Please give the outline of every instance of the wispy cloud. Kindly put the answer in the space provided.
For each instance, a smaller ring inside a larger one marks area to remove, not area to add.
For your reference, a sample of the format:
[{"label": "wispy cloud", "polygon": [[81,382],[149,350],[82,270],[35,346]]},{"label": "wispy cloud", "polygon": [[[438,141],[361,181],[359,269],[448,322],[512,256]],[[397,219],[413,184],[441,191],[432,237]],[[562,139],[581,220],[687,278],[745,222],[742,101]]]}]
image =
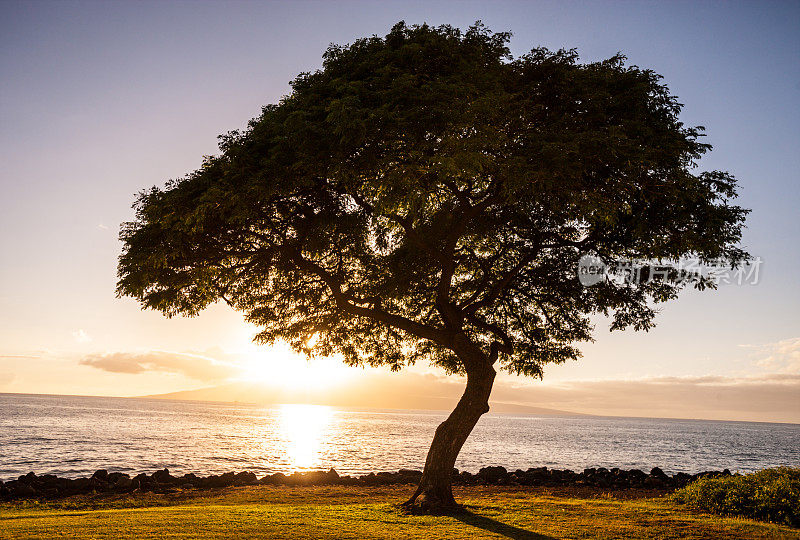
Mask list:
[{"label": "wispy cloud", "polygon": [[77,343],[87,343],[92,341],[92,339],[83,329],[79,329],[71,333],[74,339]]},{"label": "wispy cloud", "polygon": [[800,337],[778,341],[754,348],[761,357],[756,361],[756,365],[763,368],[774,372],[800,374]]},{"label": "wispy cloud", "polygon": [[190,378],[206,382],[223,381],[241,373],[241,368],[233,364],[222,362],[210,357],[192,353],[187,353],[163,351],[151,351],[142,353],[134,353],[122,352],[88,355],[80,360],[80,364],[92,367],[109,372],[125,374],[138,374],[148,372],[159,372],[180,374]]}]

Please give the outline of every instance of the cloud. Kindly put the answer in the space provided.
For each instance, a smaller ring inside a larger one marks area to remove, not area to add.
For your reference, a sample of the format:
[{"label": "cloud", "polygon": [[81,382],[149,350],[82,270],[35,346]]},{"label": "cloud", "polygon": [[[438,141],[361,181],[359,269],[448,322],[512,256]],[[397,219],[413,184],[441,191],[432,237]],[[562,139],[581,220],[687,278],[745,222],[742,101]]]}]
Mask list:
[{"label": "cloud", "polygon": [[758,354],[763,356],[755,362],[758,366],[774,372],[800,374],[800,338],[790,338],[758,347],[756,347]]},{"label": "cloud", "polygon": [[0,355],[0,358],[13,359],[32,359],[41,358],[41,356],[37,355]]},{"label": "cloud", "polygon": [[79,329],[71,333],[76,342],[81,343],[86,343],[92,341],[92,339],[83,329]]},{"label": "cloud", "polygon": [[113,373],[130,374],[138,374],[148,372],[159,372],[180,374],[193,379],[207,382],[222,381],[240,374],[242,369],[235,365],[219,361],[213,358],[192,353],[185,353],[162,351],[150,351],[145,353],[131,353],[121,352],[89,355],[80,360],[80,364]]}]

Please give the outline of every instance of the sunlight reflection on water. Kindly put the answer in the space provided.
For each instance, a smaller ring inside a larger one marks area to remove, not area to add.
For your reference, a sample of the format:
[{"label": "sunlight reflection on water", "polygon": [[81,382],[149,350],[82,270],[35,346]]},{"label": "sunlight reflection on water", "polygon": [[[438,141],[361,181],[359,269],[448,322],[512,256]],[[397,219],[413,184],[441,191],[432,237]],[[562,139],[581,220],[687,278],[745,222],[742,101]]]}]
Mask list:
[{"label": "sunlight reflection on water", "polygon": [[291,404],[284,404],[279,406],[279,420],[282,434],[285,439],[288,459],[294,469],[307,469],[317,467],[319,461],[321,444],[326,438],[334,416],[334,412],[330,407],[317,405]]}]

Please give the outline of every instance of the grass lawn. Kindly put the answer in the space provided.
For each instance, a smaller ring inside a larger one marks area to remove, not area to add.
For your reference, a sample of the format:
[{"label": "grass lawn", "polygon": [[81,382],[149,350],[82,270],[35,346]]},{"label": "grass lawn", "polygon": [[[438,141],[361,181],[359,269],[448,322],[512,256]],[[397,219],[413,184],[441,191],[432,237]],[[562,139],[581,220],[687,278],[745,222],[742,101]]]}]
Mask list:
[{"label": "grass lawn", "polygon": [[605,494],[597,490],[551,490],[544,488],[471,487],[457,489],[456,498],[467,505],[469,513],[455,516],[410,516],[402,514],[396,506],[414,489],[410,486],[369,487],[276,487],[264,486],[205,492],[188,491],[162,495],[150,494],[104,497],[76,497],[38,504],[34,502],[0,504],[0,538],[398,538],[402,539],[421,538],[604,538],[800,538],[800,531],[782,526],[734,518],[725,518],[693,513],[663,498],[641,493],[621,492]]}]

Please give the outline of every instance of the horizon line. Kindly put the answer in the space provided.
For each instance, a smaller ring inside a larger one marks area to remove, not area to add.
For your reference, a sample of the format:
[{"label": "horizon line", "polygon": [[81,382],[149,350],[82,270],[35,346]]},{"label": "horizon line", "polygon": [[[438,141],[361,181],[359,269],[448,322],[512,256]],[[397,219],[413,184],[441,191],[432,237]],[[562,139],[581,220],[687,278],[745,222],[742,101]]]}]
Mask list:
[{"label": "horizon line", "polygon": [[[155,397],[160,394],[140,396],[119,396],[75,394],[61,394],[18,392],[0,392],[0,396],[5,395],[32,396],[65,397],[94,398],[138,400],[147,400],[165,402],[211,403],[218,404],[233,404],[259,407],[268,407],[284,405],[305,405],[322,406],[337,409],[353,409],[365,412],[376,411],[424,411],[449,413],[451,409],[392,408],[349,406],[299,402],[278,402],[260,403],[244,401],[205,400],[195,399]],[[581,417],[619,419],[670,420],[705,422],[775,424],[783,425],[800,426],[800,422],[751,420],[731,420],[702,418],[680,417],[646,416],[609,415],[586,413],[580,413],[572,411],[561,411],[566,414],[555,414],[524,412],[494,412],[490,410],[488,414],[565,417]],[[509,402],[495,402],[510,405],[533,408],[549,409],[545,407],[531,406]]]}]

